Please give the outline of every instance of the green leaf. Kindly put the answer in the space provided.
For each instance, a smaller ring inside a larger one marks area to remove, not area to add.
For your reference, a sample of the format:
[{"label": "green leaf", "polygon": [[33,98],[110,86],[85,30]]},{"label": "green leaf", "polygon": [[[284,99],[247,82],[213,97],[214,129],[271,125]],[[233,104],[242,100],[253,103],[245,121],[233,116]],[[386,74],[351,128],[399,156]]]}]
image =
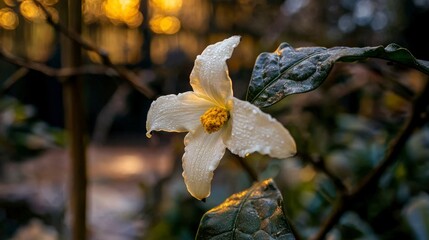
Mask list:
[{"label": "green leaf", "polygon": [[429,75],[429,61],[418,60],[406,49],[395,44],[391,44],[384,48],[383,46],[358,48],[342,47],[325,48],[323,47],[307,47],[295,49],[286,43],[282,43],[276,51],[272,53],[263,53],[258,56],[255,64],[247,93],[246,100],[254,104],[259,107],[267,107],[276,103],[291,94],[307,92],[316,88],[325,80],[332,68],[335,62],[349,62],[371,58],[379,58],[398,63],[414,68],[428,75]]},{"label": "green leaf", "polygon": [[423,192],[409,200],[403,211],[405,218],[412,230],[417,240],[422,240],[429,239],[429,195]]},{"label": "green leaf", "polygon": [[209,239],[214,240],[237,239],[235,240],[246,239],[272,239],[293,240],[295,239],[287,222],[282,205],[282,196],[272,179],[269,179],[262,182],[256,183],[250,188],[242,192],[233,195],[220,205],[212,209],[205,214],[201,220],[196,239],[201,240]]}]

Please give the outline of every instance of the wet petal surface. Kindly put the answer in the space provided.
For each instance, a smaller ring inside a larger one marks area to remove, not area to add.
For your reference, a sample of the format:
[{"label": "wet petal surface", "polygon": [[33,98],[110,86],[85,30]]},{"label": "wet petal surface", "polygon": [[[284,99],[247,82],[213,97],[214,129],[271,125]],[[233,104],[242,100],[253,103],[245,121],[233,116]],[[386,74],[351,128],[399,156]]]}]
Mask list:
[{"label": "wet petal surface", "polygon": [[283,125],[269,115],[263,112],[258,108],[248,102],[237,99],[234,98],[234,104],[233,109],[231,112],[231,136],[226,140],[226,144],[229,150],[233,153],[243,157],[250,153],[257,152],[277,158],[286,158],[292,156],[296,153],[296,145],[288,130],[283,127]]},{"label": "wet petal surface", "polygon": [[152,131],[182,132],[192,131],[201,125],[200,116],[208,109],[214,105],[213,103],[199,97],[193,92],[186,92],[178,95],[170,95],[162,96],[152,103],[147,116],[146,129],[147,127],[147,135],[149,138]]},{"label": "wet petal surface", "polygon": [[222,140],[222,135],[225,132],[221,130],[211,134],[206,133],[202,127],[192,133],[188,133],[185,138],[185,153],[183,156],[183,175],[186,186],[191,195],[200,200],[210,196],[211,184],[213,176],[213,172],[217,167],[225,152],[226,148]]},{"label": "wet petal surface", "polygon": [[226,60],[230,58],[234,49],[238,44],[240,40],[240,36],[234,36],[209,46],[205,49],[201,55],[197,56],[194,67],[190,76],[190,83],[195,93],[208,98],[215,102],[220,106],[223,106],[232,96],[232,85],[227,66]]}]

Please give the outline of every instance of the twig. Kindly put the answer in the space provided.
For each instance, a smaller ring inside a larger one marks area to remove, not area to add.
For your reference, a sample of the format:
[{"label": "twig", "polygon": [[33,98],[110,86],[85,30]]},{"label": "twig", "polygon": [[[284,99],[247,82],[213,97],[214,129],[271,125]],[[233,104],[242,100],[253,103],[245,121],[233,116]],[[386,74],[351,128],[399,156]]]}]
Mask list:
[{"label": "twig", "polygon": [[426,84],[424,89],[414,102],[411,114],[403,129],[391,143],[386,153],[384,158],[378,166],[365,177],[351,193],[342,192],[332,212],[328,218],[324,223],[317,234],[311,239],[316,240],[324,239],[326,235],[339,220],[343,213],[348,210],[353,208],[355,204],[367,194],[375,189],[378,185],[377,183],[383,174],[396,160],[414,130],[420,127],[424,124],[427,117],[426,114],[429,97],[429,84]]},{"label": "twig", "polygon": [[54,68],[42,63],[31,61],[17,57],[1,49],[0,50],[0,58],[14,65],[19,66],[25,69],[39,72],[45,75],[50,77],[65,78],[74,76],[92,74],[96,75],[100,74],[104,75],[109,74],[116,75],[116,72],[114,71],[109,72],[110,68],[106,66],[100,65],[88,65],[76,67],[72,67]]},{"label": "twig", "polygon": [[237,160],[237,161],[243,168],[247,173],[251,179],[251,180],[255,182],[259,181],[259,179],[258,175],[254,169],[250,166],[248,164],[245,160],[245,159],[236,155],[231,154],[231,156]]},{"label": "twig", "polygon": [[16,71],[7,79],[5,81],[1,89],[0,90],[0,97],[4,95],[17,81],[21,79],[29,72],[28,68],[22,67]]},{"label": "twig", "polygon": [[369,174],[364,178],[356,188],[350,195],[356,198],[360,197],[365,194],[374,187],[382,175],[388,167],[394,163],[408,139],[412,134],[415,129],[420,127],[424,124],[427,117],[426,114],[429,97],[429,84],[426,84],[425,88],[419,97],[415,101],[412,109],[412,113],[407,123],[402,131],[392,142],[390,146],[387,150],[385,157],[381,163]]},{"label": "twig", "polygon": [[327,219],[323,224],[318,233],[312,238],[310,239],[315,240],[320,240],[325,239],[326,234],[331,230],[340,219],[343,214],[348,208],[346,205],[348,201],[344,200],[347,198],[347,195],[343,194],[338,198],[337,197],[337,201],[332,212],[331,213],[327,218]]},{"label": "twig", "polygon": [[46,75],[51,76],[56,75],[57,71],[57,70],[46,65],[41,63],[29,61],[16,57],[0,48],[0,57],[4,59],[6,61],[12,64],[23,67],[29,69],[44,73]]},{"label": "twig", "polygon": [[112,69],[116,71],[120,77],[127,81],[136,89],[150,99],[155,98],[156,94],[145,84],[141,80],[136,74],[126,70],[112,63],[106,51],[86,41],[78,34],[74,32],[60,24],[54,21],[50,12],[46,9],[44,5],[37,0],[33,0],[38,7],[42,10],[46,17],[47,22],[58,31],[63,34],[68,38],[78,44],[84,49],[95,52],[102,59],[102,63]]},{"label": "twig", "polygon": [[98,115],[96,121],[93,134],[93,140],[97,143],[101,143],[104,141],[116,115],[117,115],[124,111],[126,107],[126,98],[129,94],[131,89],[128,84],[124,83],[117,87],[115,92],[112,96],[108,102],[102,109]]}]

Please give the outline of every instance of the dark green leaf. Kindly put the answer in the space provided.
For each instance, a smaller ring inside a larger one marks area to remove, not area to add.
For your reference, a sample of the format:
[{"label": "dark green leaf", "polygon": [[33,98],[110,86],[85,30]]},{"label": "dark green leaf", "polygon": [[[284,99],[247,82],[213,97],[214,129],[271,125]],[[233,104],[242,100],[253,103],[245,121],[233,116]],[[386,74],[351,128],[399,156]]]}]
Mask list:
[{"label": "dark green leaf", "polygon": [[414,68],[424,73],[429,75],[429,61],[418,60],[406,49],[395,44],[391,44],[384,48],[383,46],[358,48],[342,47],[327,48],[319,47],[308,47],[295,49],[286,43],[282,43],[276,51],[272,53],[263,53],[258,56],[253,71],[246,98],[249,101],[259,107],[267,107],[276,103],[290,94],[299,93],[310,91],[318,87],[327,77],[335,62],[350,62],[370,58],[379,58],[398,63]]},{"label": "dark green leaf", "polygon": [[242,192],[235,194],[230,197],[223,203],[207,212],[201,220],[196,239],[202,240],[209,239],[213,240],[244,239],[271,239],[294,240],[295,238],[292,233],[285,217],[282,202],[282,196],[272,179],[270,179],[255,184],[250,188]]}]

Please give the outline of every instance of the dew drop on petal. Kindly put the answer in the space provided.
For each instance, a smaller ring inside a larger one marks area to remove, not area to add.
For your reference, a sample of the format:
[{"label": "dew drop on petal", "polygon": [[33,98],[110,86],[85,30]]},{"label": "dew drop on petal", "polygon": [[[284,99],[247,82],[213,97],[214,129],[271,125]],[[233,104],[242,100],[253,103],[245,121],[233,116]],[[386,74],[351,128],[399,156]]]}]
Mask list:
[{"label": "dew drop on petal", "polygon": [[262,152],[265,153],[269,153],[271,151],[271,147],[267,146],[266,146],[262,148]]}]

